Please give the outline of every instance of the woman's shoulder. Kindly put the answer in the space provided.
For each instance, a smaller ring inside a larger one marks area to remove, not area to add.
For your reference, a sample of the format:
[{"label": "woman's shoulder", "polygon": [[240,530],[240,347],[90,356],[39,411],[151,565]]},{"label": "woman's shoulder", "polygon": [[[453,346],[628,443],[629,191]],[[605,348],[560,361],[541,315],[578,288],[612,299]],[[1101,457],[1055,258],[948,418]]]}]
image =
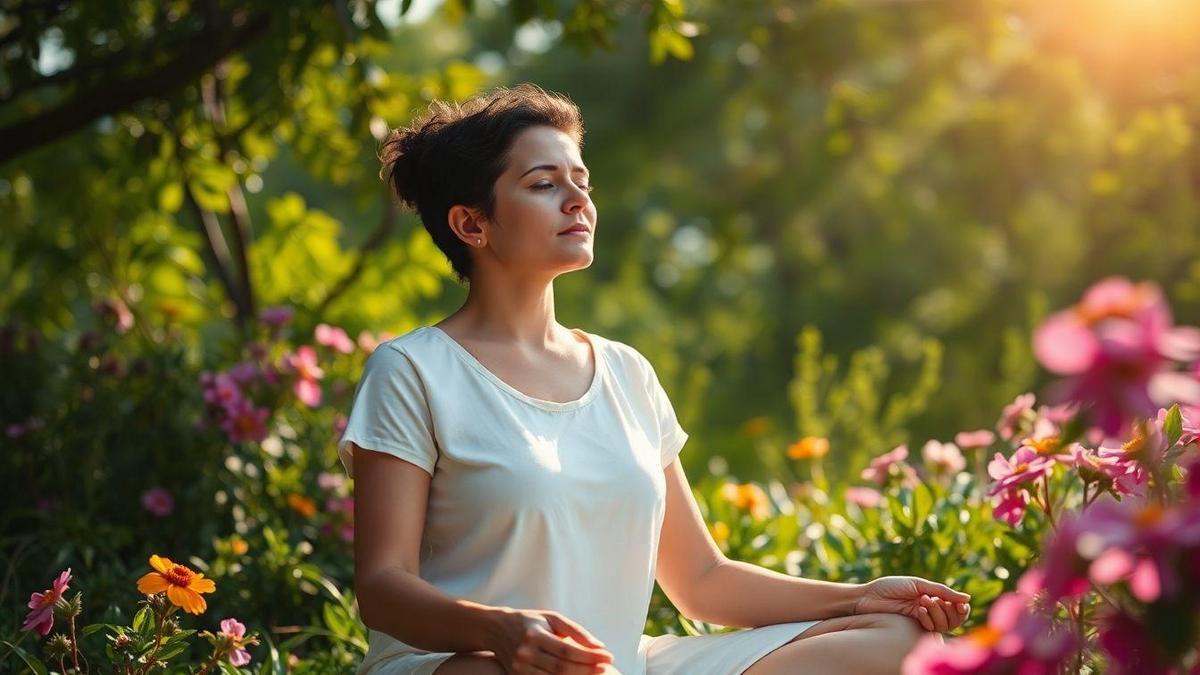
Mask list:
[{"label": "woman's shoulder", "polygon": [[588,332],[587,334],[599,348],[603,349],[606,357],[618,367],[624,368],[625,372],[629,372],[641,374],[648,364],[647,358],[633,346],[621,341],[592,333]]}]

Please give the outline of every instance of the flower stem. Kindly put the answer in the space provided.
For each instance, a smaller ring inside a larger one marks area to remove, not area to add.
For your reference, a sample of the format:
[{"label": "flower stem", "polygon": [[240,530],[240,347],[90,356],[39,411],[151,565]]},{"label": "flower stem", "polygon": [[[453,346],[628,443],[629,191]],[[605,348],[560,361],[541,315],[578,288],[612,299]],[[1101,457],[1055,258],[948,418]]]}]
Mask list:
[{"label": "flower stem", "polygon": [[69,626],[72,651],[71,655],[74,668],[77,672],[82,672],[80,668],[78,656],[79,657],[78,645],[76,637],[75,622],[75,616],[69,616],[68,622]]}]

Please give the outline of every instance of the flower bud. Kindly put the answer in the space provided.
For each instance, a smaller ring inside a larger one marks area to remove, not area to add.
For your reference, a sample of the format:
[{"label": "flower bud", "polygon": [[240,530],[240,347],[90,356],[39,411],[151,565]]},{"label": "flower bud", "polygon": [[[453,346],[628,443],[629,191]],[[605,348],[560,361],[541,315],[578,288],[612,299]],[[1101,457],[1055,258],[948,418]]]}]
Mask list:
[{"label": "flower bud", "polygon": [[177,618],[173,617],[169,617],[163,624],[163,634],[166,636],[171,636],[176,634],[180,631],[180,627]]},{"label": "flower bud", "polygon": [[73,598],[69,599],[65,596],[59,597],[55,604],[54,611],[56,616],[61,619],[66,620],[72,619],[79,616],[82,612],[82,592],[77,592]]},{"label": "flower bud", "polygon": [[72,642],[65,634],[57,633],[46,642],[45,649],[46,656],[49,660],[54,661],[63,658],[72,652]]}]

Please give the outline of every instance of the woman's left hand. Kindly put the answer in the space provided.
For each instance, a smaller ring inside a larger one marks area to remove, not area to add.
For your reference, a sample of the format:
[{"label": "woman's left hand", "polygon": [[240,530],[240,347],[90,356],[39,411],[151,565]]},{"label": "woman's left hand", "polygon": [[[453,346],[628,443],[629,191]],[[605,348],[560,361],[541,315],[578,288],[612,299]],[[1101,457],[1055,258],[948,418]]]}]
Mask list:
[{"label": "woman's left hand", "polygon": [[858,601],[855,608],[855,614],[872,613],[893,613],[908,616],[918,621],[925,630],[932,632],[947,632],[961,625],[970,614],[969,595],[952,589],[942,584],[911,576],[885,576],[863,585],[864,594]]}]

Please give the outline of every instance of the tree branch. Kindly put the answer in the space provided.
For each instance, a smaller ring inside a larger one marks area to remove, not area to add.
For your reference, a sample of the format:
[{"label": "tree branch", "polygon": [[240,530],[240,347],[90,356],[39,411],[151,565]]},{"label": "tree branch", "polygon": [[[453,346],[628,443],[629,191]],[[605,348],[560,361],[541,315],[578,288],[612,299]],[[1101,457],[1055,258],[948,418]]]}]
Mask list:
[{"label": "tree branch", "polygon": [[203,31],[184,43],[171,60],[153,72],[113,83],[100,83],[75,95],[66,103],[0,129],[0,163],[82,128],[98,118],[124,110],[142,99],[163,96],[191,83],[225,57],[249,43],[266,30],[271,16],[266,12],[250,15],[237,11],[225,25]]},{"label": "tree branch", "polygon": [[357,257],[351,270],[341,279],[334,286],[318,305],[313,313],[318,319],[323,316],[329,305],[353,285],[364,269],[366,260],[370,253],[379,248],[389,236],[394,228],[397,212],[396,206],[392,201],[389,194],[385,189],[384,194],[383,213],[379,222],[372,233],[359,249]]}]

